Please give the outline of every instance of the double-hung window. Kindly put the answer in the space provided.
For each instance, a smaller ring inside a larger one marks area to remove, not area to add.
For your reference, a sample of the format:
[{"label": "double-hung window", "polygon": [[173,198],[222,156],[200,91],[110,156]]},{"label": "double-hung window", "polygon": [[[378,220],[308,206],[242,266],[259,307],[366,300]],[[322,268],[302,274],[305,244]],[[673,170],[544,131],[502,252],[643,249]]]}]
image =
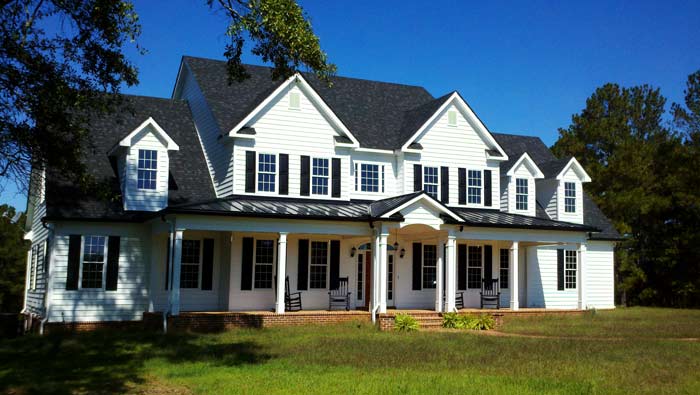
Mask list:
[{"label": "double-hung window", "polygon": [[426,193],[432,197],[437,200],[438,199],[439,183],[439,171],[438,167],[424,167],[424,175],[423,188]]},{"label": "double-hung window", "polygon": [[482,200],[482,172],[479,170],[468,170],[468,180],[467,195],[469,204],[481,204]]},{"label": "double-hung window", "polygon": [[468,255],[467,253],[468,260],[467,281],[467,285],[469,289],[481,289],[482,269],[482,246],[468,246]]},{"label": "double-hung window", "polygon": [[516,191],[515,195],[516,201],[516,210],[520,210],[524,211],[528,210],[528,179],[524,178],[516,178]]},{"label": "double-hung window", "polygon": [[565,250],[565,289],[576,289],[577,285],[577,251],[573,250]]},{"label": "double-hung window", "polygon": [[81,278],[81,288],[86,289],[102,289],[104,281],[104,270],[106,254],[106,236],[84,236],[83,243]]},{"label": "double-hung window", "polygon": [[432,289],[436,288],[437,272],[437,245],[423,245],[423,261],[422,284],[422,289]]},{"label": "double-hung window", "polygon": [[182,243],[181,269],[180,288],[199,288],[200,280],[201,248],[201,244],[200,240],[183,240]]},{"label": "double-hung window", "polygon": [[274,240],[256,240],[255,266],[254,273],[254,287],[257,289],[271,289],[273,284],[274,245]]},{"label": "double-hung window", "polygon": [[565,192],[565,198],[564,202],[565,206],[565,213],[576,213],[576,184],[573,182],[565,182],[564,186]]},{"label": "double-hung window", "polygon": [[309,288],[314,289],[323,289],[327,288],[327,280],[328,266],[329,250],[327,241],[311,241],[310,267],[309,272],[310,281]]},{"label": "double-hung window", "polygon": [[156,190],[157,163],[157,150],[146,150],[140,149],[138,152],[137,181],[137,185],[138,189]]},{"label": "double-hung window", "polygon": [[359,192],[369,192],[373,193],[384,192],[384,172],[385,168],[384,165],[368,163],[355,163],[354,167],[355,173],[355,190]]},{"label": "double-hung window", "polygon": [[328,195],[329,189],[329,159],[319,158],[313,158],[312,163],[312,178],[311,193],[314,195]]},{"label": "double-hung window", "polygon": [[276,173],[277,169],[276,160],[276,154],[259,153],[258,156],[258,192],[275,192],[276,188]]},{"label": "double-hung window", "polygon": [[500,287],[502,289],[509,289],[509,267],[510,253],[509,249],[500,249],[500,273],[499,271]]}]

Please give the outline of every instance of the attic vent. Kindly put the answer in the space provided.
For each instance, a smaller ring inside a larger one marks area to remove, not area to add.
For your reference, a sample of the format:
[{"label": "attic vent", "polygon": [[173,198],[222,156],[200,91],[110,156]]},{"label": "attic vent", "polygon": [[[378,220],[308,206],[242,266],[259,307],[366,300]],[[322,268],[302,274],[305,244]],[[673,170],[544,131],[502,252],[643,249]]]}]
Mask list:
[{"label": "attic vent", "polygon": [[451,126],[457,126],[457,115],[456,111],[448,111],[448,125]]},{"label": "attic vent", "polygon": [[289,105],[290,109],[300,109],[300,94],[297,92],[291,92],[289,95]]}]

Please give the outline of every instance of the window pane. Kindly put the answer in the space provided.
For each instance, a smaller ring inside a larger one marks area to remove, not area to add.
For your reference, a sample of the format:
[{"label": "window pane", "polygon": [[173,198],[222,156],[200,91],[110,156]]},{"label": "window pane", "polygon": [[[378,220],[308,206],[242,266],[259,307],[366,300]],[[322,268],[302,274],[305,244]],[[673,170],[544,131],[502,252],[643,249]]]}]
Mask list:
[{"label": "window pane", "polygon": [[481,287],[482,256],[482,246],[468,246],[468,277],[467,282],[468,288],[473,289],[480,289]]},{"label": "window pane", "polygon": [[312,241],[311,244],[310,279],[310,288],[322,289],[326,288],[327,266],[328,260],[328,243],[324,241]]},{"label": "window pane", "polygon": [[507,249],[500,249],[500,271],[499,275],[500,287],[503,289],[509,289],[509,263],[510,251]]},{"label": "window pane", "polygon": [[364,253],[360,252],[358,255],[357,270],[357,300],[363,300],[364,282],[364,264],[363,260],[364,258]]},{"label": "window pane", "polygon": [[528,179],[517,178],[516,181],[516,210],[528,210]]},{"label": "window pane", "polygon": [[482,174],[480,170],[468,170],[468,204],[481,204],[481,200],[482,180],[481,174]]},{"label": "window pane", "polygon": [[379,192],[379,165],[373,164],[361,164],[360,169],[360,187],[362,192]]},{"label": "window pane", "polygon": [[565,182],[565,212],[570,213],[576,213],[576,184],[572,182]]},{"label": "window pane", "polygon": [[104,236],[84,236],[83,253],[82,277],[81,286],[83,288],[102,288],[102,281],[105,256],[104,257],[106,237]]},{"label": "window pane", "polygon": [[577,285],[577,278],[576,280],[577,272],[577,251],[569,250],[565,250],[565,289],[575,289]]},{"label": "window pane", "polygon": [[258,173],[258,191],[265,192],[275,192],[276,161],[276,156],[272,154],[259,154]]},{"label": "window pane", "polygon": [[436,288],[436,281],[437,277],[436,273],[437,269],[437,245],[423,245],[423,288],[425,289]]},{"label": "window pane", "polygon": [[312,194],[317,195],[328,195],[329,173],[329,160],[327,159],[313,158],[312,167]]},{"label": "window pane", "polygon": [[256,243],[255,269],[254,278],[254,288],[272,288],[273,278],[274,250],[274,240],[257,240]]},{"label": "window pane", "polygon": [[424,167],[424,191],[428,194],[435,199],[438,199],[438,167]]},{"label": "window pane", "polygon": [[182,243],[181,271],[180,288],[199,288],[200,253],[200,240],[183,240]]},{"label": "window pane", "polygon": [[157,151],[153,150],[139,150],[138,153],[137,180],[137,185],[138,189],[145,189],[156,190],[157,161]]}]

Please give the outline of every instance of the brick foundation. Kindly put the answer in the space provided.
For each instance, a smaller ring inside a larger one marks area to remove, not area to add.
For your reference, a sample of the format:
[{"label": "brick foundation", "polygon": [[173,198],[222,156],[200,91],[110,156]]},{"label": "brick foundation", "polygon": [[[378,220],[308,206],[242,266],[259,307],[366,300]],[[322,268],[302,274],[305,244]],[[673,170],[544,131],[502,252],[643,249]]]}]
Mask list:
[{"label": "brick foundation", "polygon": [[44,327],[44,334],[63,332],[83,332],[103,329],[126,330],[142,330],[144,327],[144,322],[140,321],[111,321],[87,322],[59,323],[61,322],[46,323]]}]

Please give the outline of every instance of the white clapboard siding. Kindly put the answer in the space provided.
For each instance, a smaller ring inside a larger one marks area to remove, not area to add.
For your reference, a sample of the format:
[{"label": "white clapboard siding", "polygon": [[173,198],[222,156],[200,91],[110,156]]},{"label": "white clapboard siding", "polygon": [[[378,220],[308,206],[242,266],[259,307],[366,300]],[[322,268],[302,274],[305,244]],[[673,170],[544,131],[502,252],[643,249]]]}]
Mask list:
[{"label": "white clapboard siding", "polygon": [[606,241],[589,241],[584,263],[585,269],[585,284],[586,304],[588,308],[614,308],[614,243]]},{"label": "white clapboard siding", "polygon": [[[27,277],[30,281],[28,283],[29,285],[26,291],[26,308],[32,313],[39,315],[44,315],[47,273],[45,271],[44,258],[48,251],[47,245],[48,229],[43,226],[41,220],[46,214],[46,202],[37,202],[34,206],[32,213],[31,224],[32,237],[29,256],[31,263],[27,266],[28,270]],[[35,289],[32,279],[34,272],[36,274]],[[37,251],[37,257],[32,256],[31,251]],[[32,270],[34,264],[36,269]]]},{"label": "white clapboard siding", "polygon": [[[138,139],[127,151],[124,158],[126,166],[123,175],[124,192],[124,210],[157,211],[167,206],[168,194],[169,159],[168,152],[164,144],[155,133],[153,126],[149,125],[143,130]],[[138,189],[138,168],[139,150],[153,150],[157,152],[156,190],[142,189]]]},{"label": "white clapboard siding", "polygon": [[542,307],[556,309],[574,309],[578,307],[578,289],[557,290],[557,247],[529,247],[527,250],[527,276],[526,293],[527,307]]},{"label": "white clapboard siding", "polygon": [[[406,155],[403,176],[403,186],[405,191],[414,191],[414,164],[439,167],[448,165],[450,192],[449,201],[451,206],[458,206],[459,189],[458,168],[464,168],[470,170],[492,170],[492,204],[491,208],[499,210],[500,175],[499,170],[499,161],[487,160],[485,151],[489,148],[463,115],[453,106],[448,106],[417,140],[423,147],[420,154],[412,154]],[[448,111],[457,111],[457,126],[448,126]],[[484,208],[484,198],[482,204],[466,206]]]},{"label": "white clapboard siding", "polygon": [[[49,322],[117,321],[132,320],[139,320],[148,307],[148,283],[149,273],[148,259],[150,252],[149,238],[146,227],[139,225],[109,224],[100,225],[94,224],[57,224],[52,262],[51,297],[49,305]],[[90,289],[66,290],[69,238],[70,234],[91,235],[120,236],[119,272],[117,290],[111,291]]]},{"label": "white clapboard siding", "polygon": [[226,196],[233,193],[232,184],[232,145],[224,143],[220,140],[221,131],[201,90],[186,63],[183,63],[180,76],[181,88],[175,93],[180,94],[175,99],[187,100],[197,131],[199,139],[202,145],[206,161],[213,181],[217,196]]}]

